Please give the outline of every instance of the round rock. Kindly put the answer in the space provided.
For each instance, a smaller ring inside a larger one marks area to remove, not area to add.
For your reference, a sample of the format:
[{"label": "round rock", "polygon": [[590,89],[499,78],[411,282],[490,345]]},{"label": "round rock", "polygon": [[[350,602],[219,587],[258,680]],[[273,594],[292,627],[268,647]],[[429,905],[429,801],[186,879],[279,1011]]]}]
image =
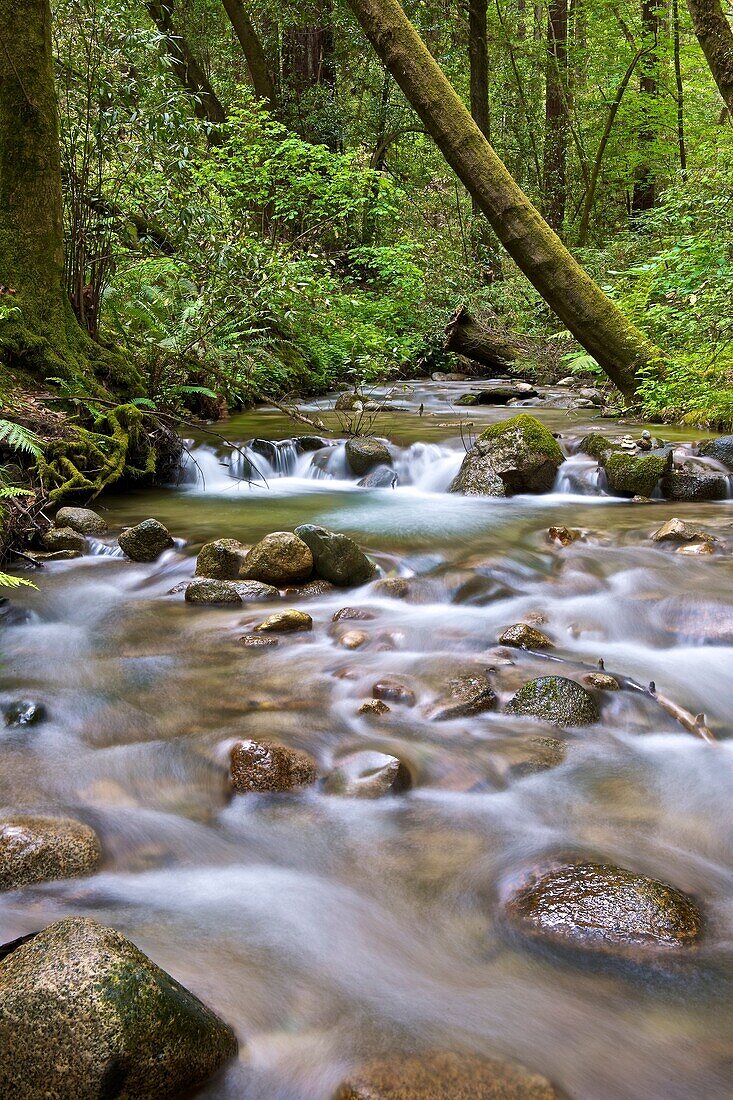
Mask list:
[{"label": "round rock", "polygon": [[430,708],[428,715],[432,720],[449,720],[473,716],[494,709],[497,703],[497,698],[486,677],[478,674],[468,674],[450,680],[445,695]]},{"label": "round rock", "polygon": [[236,539],[223,538],[215,540],[204,545],[198,555],[195,572],[195,576],[227,580],[235,580],[239,578],[241,570],[249,549]]},{"label": "round rock", "polygon": [[311,550],[315,570],[318,576],[335,585],[350,586],[364,584],[373,578],[376,572],[376,567],[353,540],[347,536],[312,524],[306,524],[296,528],[295,533]]},{"label": "round rock", "polygon": [[60,528],[69,528],[83,535],[100,535],[105,533],[108,528],[105,520],[97,513],[91,509],[67,506],[60,508],[55,517],[55,525]]},{"label": "round rock", "polygon": [[253,602],[266,601],[279,598],[279,591],[272,586],[253,581],[245,582],[236,582],[200,577],[190,582],[185,588],[185,600],[190,603],[214,605],[237,604],[244,602]]},{"label": "round rock", "polygon": [[280,587],[308,580],[313,570],[313,555],[308,546],[296,535],[291,532],[278,531],[267,535],[250,550],[244,561],[241,572],[243,578],[255,580]]},{"label": "round rock", "polygon": [[75,551],[82,554],[87,548],[86,537],[69,526],[65,527],[53,528],[44,533],[41,539],[43,546],[49,551]]},{"label": "round rock", "polygon": [[163,524],[151,517],[134,526],[129,528],[122,532],[118,539],[119,546],[130,559],[137,562],[151,562],[156,560],[162,552],[174,545],[174,540]]},{"label": "round rock", "polygon": [[96,832],[85,824],[72,819],[41,816],[20,815],[0,819],[0,891],[36,883],[76,877],[90,873],[95,870],[101,860],[101,847]]},{"label": "round rock", "polygon": [[397,1055],[368,1063],[349,1076],[336,1093],[334,1100],[558,1100],[558,1094],[547,1079],[516,1064],[465,1054],[437,1051],[429,1051],[409,1056]]},{"label": "round rock", "polygon": [[415,693],[410,689],[398,681],[386,679],[374,684],[372,688],[372,694],[375,699],[385,701],[399,703],[408,706],[414,706],[416,701]]},{"label": "round rock", "polygon": [[599,717],[598,707],[593,696],[574,680],[555,676],[545,676],[533,680],[524,685],[513,697],[507,705],[507,710],[514,714],[534,717],[555,723],[561,726],[585,726],[598,721]]},{"label": "round rock", "polygon": [[275,742],[247,740],[239,742],[232,747],[230,761],[230,779],[234,790],[241,793],[256,792],[282,792],[313,784],[317,776],[315,760],[306,753]]},{"label": "round rock", "polygon": [[254,627],[254,631],[268,633],[310,631],[314,625],[311,615],[296,609],[286,609],[274,613]]},{"label": "round rock", "polygon": [[378,465],[392,466],[392,457],[386,445],[380,440],[374,437],[357,437],[347,440],[345,451],[347,462],[354,474],[361,477]]}]

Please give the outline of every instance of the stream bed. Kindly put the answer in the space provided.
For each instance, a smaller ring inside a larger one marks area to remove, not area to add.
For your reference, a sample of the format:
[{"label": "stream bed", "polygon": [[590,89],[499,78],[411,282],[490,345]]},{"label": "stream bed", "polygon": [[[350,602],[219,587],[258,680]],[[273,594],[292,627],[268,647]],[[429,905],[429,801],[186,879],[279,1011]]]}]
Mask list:
[{"label": "stream bed", "polygon": [[[12,596],[31,613],[26,622],[2,627],[1,701],[38,700],[48,715],[39,726],[1,732],[0,804],[13,811],[63,813],[90,823],[103,840],[101,871],[91,877],[0,893],[0,944],[68,915],[88,915],[121,931],[236,1028],[241,1057],[200,1094],[230,1100],[328,1100],[351,1065],[384,1052],[441,1048],[513,1059],[546,1076],[575,1100],[722,1100],[733,1092],[733,813],[733,503],[636,503],[607,495],[593,459],[570,457],[550,494],[497,499],[449,494],[471,433],[518,410],[453,405],[466,385],[421,381],[389,393],[396,410],[381,414],[370,430],[392,447],[395,484],[363,489],[347,468],[342,441],[305,453],[288,441],[316,431],[270,408],[238,415],[218,428],[228,441],[198,434],[180,485],[105,497],[99,504],[112,533],[153,515],[180,541],[151,565],[127,561],[110,535],[83,559],[51,563],[34,577],[39,589]],[[588,855],[673,884],[698,901],[706,924],[694,965],[670,976],[528,951],[502,927],[500,898],[517,874],[555,852]],[[202,543],[222,537],[246,542],[305,523],[317,524],[353,537],[388,576],[405,580],[390,593],[377,584],[284,602],[313,616],[313,631],[283,636],[276,647],[244,648],[238,639],[275,606],[195,607],[181,595]],[[493,712],[435,723],[428,710],[451,677],[486,670],[501,701],[529,679],[547,673],[550,658],[497,645],[502,630],[523,621],[541,624],[569,676],[597,667],[648,684],[693,715],[703,713],[718,742],[701,741],[645,693],[607,693],[599,725],[560,733],[543,721]],[[400,756],[414,777],[411,791],[374,801],[335,797],[316,787],[281,796],[230,795],[226,769],[229,747],[239,738],[274,739],[311,753],[323,774],[344,751],[371,749]],[[568,454],[588,431],[638,436],[645,426],[598,419],[595,409],[569,410],[528,408],[553,430]],[[674,515],[714,533],[717,552],[694,557],[650,541],[649,535]],[[376,680],[399,680],[415,694],[415,706],[395,706],[378,720],[358,712]],[[368,610],[365,645],[347,651],[332,615],[345,605]],[[532,768],[532,745],[537,737],[562,738],[565,758],[551,769]],[[305,412],[334,426],[333,398],[304,406]],[[549,540],[551,526],[579,529],[583,535],[567,547]],[[649,426],[684,447],[695,432]]]}]

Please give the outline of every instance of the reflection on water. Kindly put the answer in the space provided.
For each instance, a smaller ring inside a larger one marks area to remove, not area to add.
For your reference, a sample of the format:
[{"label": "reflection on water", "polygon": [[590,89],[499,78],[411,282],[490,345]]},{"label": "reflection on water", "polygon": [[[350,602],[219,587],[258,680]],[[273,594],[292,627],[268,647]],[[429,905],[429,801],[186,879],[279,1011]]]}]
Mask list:
[{"label": "reflection on water", "polygon": [[[86,912],[119,928],[235,1025],[248,1054],[204,1095],[249,1100],[327,1100],[347,1066],[365,1054],[429,1044],[514,1057],[549,1076],[577,1100],[717,1100],[730,1095],[733,1042],[731,995],[733,742],[727,742],[733,696],[732,505],[631,504],[598,495],[595,465],[579,456],[565,467],[552,495],[495,501],[446,494],[464,450],[449,385],[429,384],[391,398],[406,409],[380,418],[374,431],[389,440],[399,481],[394,488],[359,489],[343,463],[343,444],[305,453],[289,443],[256,458],[267,484],[237,481],[237,452],[207,437],[197,441],[195,476],[176,488],[107,499],[108,519],[116,527],[154,514],[185,542],[151,566],[131,564],[95,542],[93,558],[55,564],[40,575],[40,591],[19,596],[33,612],[29,623],[3,630],[3,697],[44,701],[50,718],[38,727],[3,733],[0,799],[7,807],[62,810],[87,819],[102,835],[106,863],[94,878],[0,894],[0,941],[9,940],[63,915]],[[694,973],[664,981],[563,963],[522,949],[504,933],[496,902],[504,884],[520,869],[554,850],[583,851],[670,881],[701,899],[708,930]],[[410,581],[407,600],[392,599],[374,587],[298,602],[313,615],[315,630],[260,652],[236,642],[269,608],[193,609],[169,591],[192,575],[194,553],[207,538],[234,537],[247,542],[303,522],[318,522],[356,536],[385,569]],[[712,747],[688,735],[648,696],[609,692],[600,726],[560,734],[539,722],[495,713],[435,723],[425,713],[448,679],[463,671],[487,671],[500,700],[549,667],[542,658],[496,648],[498,633],[527,616],[536,617],[572,670],[604,660],[608,670],[648,682],[694,713],[702,710],[722,742]],[[240,736],[277,738],[314,754],[324,772],[343,751],[368,748],[402,755],[416,779],[412,793],[372,803],[329,797],[316,790],[284,798],[228,797],[223,775],[228,746]],[[706,558],[688,558],[650,544],[648,535],[673,513],[716,531],[722,550]],[[225,428],[232,442],[292,439],[298,432],[281,413],[260,411],[234,418]],[[356,713],[376,679],[397,678],[415,693],[417,703],[376,722]],[[370,608],[366,644],[355,653],[341,649],[330,619],[345,604]],[[565,762],[547,772],[521,773],[532,737],[549,735],[565,741]],[[544,415],[567,447],[592,426],[589,414],[554,411]],[[582,529],[583,537],[565,550],[547,542],[551,524]],[[510,413],[470,408],[475,427]],[[333,423],[319,401],[310,411]]]}]

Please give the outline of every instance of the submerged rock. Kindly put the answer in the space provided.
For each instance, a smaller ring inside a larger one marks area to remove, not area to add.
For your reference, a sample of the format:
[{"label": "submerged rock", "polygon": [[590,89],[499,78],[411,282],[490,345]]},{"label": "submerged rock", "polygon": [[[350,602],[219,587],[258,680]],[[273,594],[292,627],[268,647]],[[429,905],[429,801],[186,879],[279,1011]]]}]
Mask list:
[{"label": "submerged rock", "polygon": [[699,450],[700,454],[713,459],[733,470],[733,435],[729,435],[710,440],[702,444]]},{"label": "submerged rock", "polygon": [[574,680],[556,676],[543,676],[527,683],[516,693],[507,705],[507,710],[514,714],[539,718],[563,726],[585,726],[599,721],[598,707],[593,696]]},{"label": "submerged rock", "polygon": [[349,630],[337,637],[338,644],[347,649],[352,650],[359,648],[368,642],[370,637],[365,631],[355,630]]},{"label": "submerged rock", "polygon": [[669,462],[667,458],[648,455],[641,457],[622,452],[613,452],[606,460],[604,465],[609,491],[617,495],[650,497],[662,476],[669,467]]},{"label": "submerged rock", "polygon": [[83,535],[100,535],[105,533],[108,529],[106,521],[96,512],[88,508],[66,506],[57,511],[54,522],[57,528],[69,528]]},{"label": "submerged rock", "polygon": [[621,952],[641,948],[686,948],[698,942],[702,928],[702,918],[694,900],[670,885],[616,866],[586,862],[579,862],[552,867],[534,874],[505,901],[505,915],[522,932],[550,943],[603,952]]},{"label": "submerged rock", "polygon": [[408,706],[414,706],[416,701],[415,693],[409,688],[397,681],[386,679],[373,684],[372,693],[374,699],[398,703]]},{"label": "submerged rock", "polygon": [[428,715],[432,720],[450,720],[468,717],[495,709],[497,702],[497,697],[486,677],[479,674],[466,674],[451,680],[448,685],[445,695],[430,707]]},{"label": "submerged rock", "polygon": [[36,725],[45,720],[48,714],[44,705],[31,700],[18,700],[3,706],[3,715],[6,726],[15,728],[25,726]]},{"label": "submerged rock", "polygon": [[349,607],[344,607],[335,612],[332,617],[332,622],[345,621],[369,621],[375,619],[375,614],[367,609],[363,608]]},{"label": "submerged rock", "polygon": [[549,637],[536,628],[525,623],[519,623],[505,629],[497,640],[501,645],[531,650],[553,648],[553,643]]},{"label": "submerged rock", "polygon": [[263,649],[279,646],[279,640],[271,635],[250,633],[242,636],[237,640],[246,648]]},{"label": "submerged rock", "polygon": [[64,551],[74,551],[80,554],[87,550],[87,541],[84,535],[73,529],[68,527],[53,528],[45,532],[41,539],[42,544],[49,552]]},{"label": "submerged rock", "polygon": [[230,759],[230,778],[233,789],[239,793],[257,792],[282,792],[316,783],[316,762],[306,753],[275,742],[247,740],[239,742],[232,747]]},{"label": "submerged rock", "polygon": [[348,464],[353,472],[358,476],[362,476],[366,474],[376,466],[392,466],[392,458],[387,446],[380,440],[374,437],[355,437],[347,441],[345,451]]},{"label": "submerged rock", "polygon": [[378,466],[365,476],[357,483],[359,487],[370,488],[394,488],[398,482],[398,478],[394,470],[387,466]]},{"label": "submerged rock", "polygon": [[679,502],[716,501],[726,499],[728,492],[728,479],[722,475],[697,473],[686,470],[669,472],[663,476],[660,487],[663,495],[666,499]]},{"label": "submerged rock", "polygon": [[0,818],[0,890],[7,890],[31,884],[75,877],[91,873],[100,864],[101,848],[97,835],[91,827],[74,819],[46,816],[18,815]]},{"label": "submerged rock", "polygon": [[299,586],[284,588],[282,595],[288,598],[297,597],[307,599],[311,599],[315,597],[329,596],[337,591],[337,587],[330,582],[320,578],[316,578],[305,583]]},{"label": "submerged rock", "polygon": [[236,539],[224,538],[206,543],[198,554],[195,571],[196,577],[201,577],[226,580],[235,580],[239,578],[241,570],[249,549]]},{"label": "submerged rock", "polygon": [[696,542],[706,542],[711,543],[717,541],[713,535],[675,517],[670,519],[650,536],[651,540],[655,542],[671,542],[675,543]]},{"label": "submerged rock", "polygon": [[339,586],[353,586],[366,583],[373,578],[376,572],[376,567],[351,538],[312,524],[304,524],[295,529],[295,533],[307,546],[311,553],[316,573],[326,581]]},{"label": "submerged rock", "polygon": [[379,579],[374,585],[374,591],[375,595],[384,596],[393,599],[407,599],[410,595],[411,588],[409,580],[403,577],[387,577]]},{"label": "submerged rock", "polygon": [[257,632],[286,632],[309,631],[313,626],[313,621],[311,615],[296,609],[286,609],[272,614],[253,628]]},{"label": "submerged rock", "polygon": [[567,748],[565,743],[555,738],[541,737],[536,737],[530,739],[523,748],[525,758],[515,761],[509,769],[510,776],[515,779],[520,779],[546,771],[558,766],[564,762],[567,752]]},{"label": "submerged rock", "polygon": [[174,545],[174,540],[163,524],[151,517],[134,526],[127,529],[121,533],[118,539],[119,546],[130,559],[137,562],[151,562],[157,559],[161,553]]},{"label": "submerged rock", "polygon": [[0,1095],[17,1100],[39,1100],[42,1096],[81,1100],[123,1097],[138,1100],[175,1100],[203,1083],[237,1052],[237,1041],[232,1030],[194,996],[120,934],[87,918],[70,918],[51,925],[11,952],[0,966]]},{"label": "submerged rock", "polygon": [[390,708],[384,701],[377,699],[373,699],[363,703],[358,709],[358,714],[362,714],[368,716],[382,716],[390,712]]},{"label": "submerged rock", "polygon": [[558,1100],[558,1094],[547,1079],[518,1065],[469,1054],[438,1051],[425,1051],[415,1055],[395,1055],[370,1062],[354,1072],[342,1083],[333,1100]]},{"label": "submerged rock", "polygon": [[548,538],[550,542],[557,543],[564,547],[570,546],[581,537],[582,533],[579,529],[571,529],[565,526],[553,526],[547,529]]},{"label": "submerged rock", "polygon": [[552,488],[557,471],[564,460],[562,451],[552,434],[539,420],[527,414],[520,414],[514,418],[489,426],[478,438],[464,459],[459,472],[450,487],[450,491],[470,495],[503,496],[526,492],[538,493],[547,492]]},{"label": "submerged rock", "polygon": [[265,601],[279,598],[279,591],[272,586],[254,581],[244,581],[236,582],[203,577],[198,577],[186,585],[185,598],[187,602],[212,605],[236,604]]},{"label": "submerged rock", "polygon": [[722,603],[688,594],[683,594],[662,599],[654,611],[654,618],[665,632],[680,638],[713,644],[733,645],[733,608],[728,604]]},{"label": "submerged rock", "polygon": [[240,574],[242,578],[260,581],[269,584],[280,586],[303,582],[309,579],[313,570],[313,555],[308,546],[296,535],[290,532],[278,531],[266,536],[252,548],[246,556]]},{"label": "submerged rock", "polygon": [[324,785],[325,793],[361,798],[371,799],[406,791],[413,785],[409,768],[400,760],[393,756],[373,751],[363,751],[349,754],[341,758],[327,778]]}]

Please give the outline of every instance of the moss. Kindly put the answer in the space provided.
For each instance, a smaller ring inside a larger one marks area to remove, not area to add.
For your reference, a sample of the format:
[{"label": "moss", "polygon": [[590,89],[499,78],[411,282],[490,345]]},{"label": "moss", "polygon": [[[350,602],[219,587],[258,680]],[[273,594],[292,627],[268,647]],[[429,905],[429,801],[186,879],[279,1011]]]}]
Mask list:
[{"label": "moss", "polygon": [[560,464],[565,460],[562,450],[549,429],[536,418],[528,414],[520,414],[509,419],[491,425],[482,432],[478,438],[482,440],[494,442],[509,442],[514,435],[520,435],[524,444],[529,451],[543,454],[549,459]]},{"label": "moss", "polygon": [[578,451],[599,461],[600,462],[609,451],[615,451],[620,449],[620,444],[616,443],[600,433],[590,433],[583,438],[578,446]]},{"label": "moss", "polygon": [[605,470],[609,488],[612,492],[632,496],[650,496],[660,479],[668,468],[669,462],[667,458],[652,456],[641,457],[620,452],[615,452],[605,461]]},{"label": "moss", "polygon": [[598,721],[599,715],[598,708],[592,695],[576,682],[565,677],[545,676],[528,682],[516,693],[507,706],[508,711],[515,714],[534,717],[557,723],[562,726],[577,726],[588,725]]}]

